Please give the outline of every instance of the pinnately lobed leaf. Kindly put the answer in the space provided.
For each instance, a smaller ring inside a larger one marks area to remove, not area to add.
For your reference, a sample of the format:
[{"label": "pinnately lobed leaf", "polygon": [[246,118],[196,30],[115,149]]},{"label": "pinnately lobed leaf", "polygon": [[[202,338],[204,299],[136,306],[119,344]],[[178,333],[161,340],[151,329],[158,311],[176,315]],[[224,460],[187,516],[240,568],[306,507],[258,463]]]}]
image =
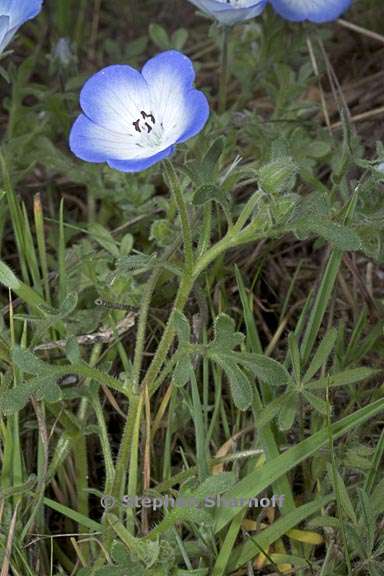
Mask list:
[{"label": "pinnately lobed leaf", "polygon": [[215,337],[211,345],[211,349],[220,353],[232,350],[243,342],[245,337],[242,333],[235,331],[235,325],[233,320],[226,314],[222,313],[216,318],[214,327]]}]

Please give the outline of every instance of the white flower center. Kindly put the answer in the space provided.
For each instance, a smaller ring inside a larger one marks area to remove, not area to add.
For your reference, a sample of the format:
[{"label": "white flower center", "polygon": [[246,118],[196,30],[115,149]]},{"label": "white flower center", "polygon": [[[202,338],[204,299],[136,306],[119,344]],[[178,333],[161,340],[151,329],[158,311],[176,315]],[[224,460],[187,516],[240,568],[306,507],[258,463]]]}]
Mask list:
[{"label": "white flower center", "polygon": [[137,119],[132,124],[137,137],[136,142],[136,146],[143,147],[156,147],[160,145],[163,137],[164,129],[162,122],[158,123],[152,111],[141,110]]}]

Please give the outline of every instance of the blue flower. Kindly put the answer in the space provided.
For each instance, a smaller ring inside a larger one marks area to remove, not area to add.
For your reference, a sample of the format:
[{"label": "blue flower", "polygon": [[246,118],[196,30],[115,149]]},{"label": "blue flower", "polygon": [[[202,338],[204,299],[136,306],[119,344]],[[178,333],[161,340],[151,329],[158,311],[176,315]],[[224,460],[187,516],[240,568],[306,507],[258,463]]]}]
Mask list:
[{"label": "blue flower", "polygon": [[83,113],[76,120],[70,133],[70,148],[74,154],[85,161],[97,163],[107,162],[109,166],[123,172],[135,172],[143,170],[172,154],[177,143],[182,143],[199,133],[206,123],[209,115],[209,104],[204,94],[194,88],[195,73],[191,60],[180,52],[171,50],[161,53],[148,61],[140,72],[127,65],[114,65],[104,68],[88,80],[81,91],[80,102]]},{"label": "blue flower", "polygon": [[302,21],[306,20],[317,23],[332,21],[338,19],[350,6],[353,0],[270,0],[276,12],[285,19],[293,21]]},{"label": "blue flower", "polygon": [[26,21],[31,19],[38,15],[42,8],[43,0],[0,0],[0,53],[2,53],[10,42],[18,30]]},{"label": "blue flower", "polygon": [[221,24],[228,25],[232,25],[242,21],[248,20],[257,16],[264,10],[267,0],[189,0],[197,7],[209,15],[217,19]]}]

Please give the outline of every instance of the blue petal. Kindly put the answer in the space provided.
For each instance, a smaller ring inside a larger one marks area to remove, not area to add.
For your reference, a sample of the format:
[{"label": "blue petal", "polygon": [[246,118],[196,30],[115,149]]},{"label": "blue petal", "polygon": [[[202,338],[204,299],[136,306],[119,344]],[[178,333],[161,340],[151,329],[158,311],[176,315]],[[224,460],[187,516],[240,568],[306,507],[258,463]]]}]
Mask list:
[{"label": "blue petal", "polygon": [[223,24],[228,25],[232,25],[240,22],[249,20],[258,16],[262,13],[267,3],[267,0],[263,0],[258,2],[253,6],[249,8],[238,8],[230,12],[228,11],[216,12],[216,18]]},{"label": "blue petal", "polygon": [[112,168],[124,172],[138,172],[146,169],[155,164],[161,160],[169,156],[174,153],[175,147],[171,145],[170,147],[148,158],[143,159],[131,160],[108,160],[108,165]]},{"label": "blue petal", "polygon": [[154,85],[159,82],[169,79],[169,82],[179,82],[186,86],[191,86],[195,79],[195,71],[191,60],[181,52],[174,50],[168,50],[160,53],[146,62],[146,63],[142,69],[142,74],[148,84]]},{"label": "blue petal", "polygon": [[232,25],[239,22],[251,19],[261,14],[265,7],[268,0],[249,0],[246,6],[238,7],[240,6],[234,6],[228,3],[217,1],[219,0],[189,0],[195,5],[203,11],[214,17],[221,23],[225,25]]},{"label": "blue petal", "polygon": [[19,27],[28,20],[38,15],[42,8],[43,0],[0,0],[0,15],[8,15],[10,18],[10,28]]},{"label": "blue petal", "polygon": [[148,61],[144,66],[142,70],[142,74],[150,89],[151,97],[157,112],[163,119],[172,112],[175,100],[179,98],[188,90],[192,88],[195,77],[195,72],[191,60],[183,54],[174,50],[169,50],[161,53]]},{"label": "blue petal", "polygon": [[82,113],[77,119],[72,127],[69,140],[69,145],[71,150],[77,157],[90,162],[103,162],[112,158],[122,160],[129,158],[135,158],[144,152],[132,142],[132,138],[125,134],[115,132],[93,122]]},{"label": "blue petal", "polygon": [[10,11],[10,7],[12,4],[13,0],[0,0],[0,14],[6,14],[8,15]]},{"label": "blue petal", "polygon": [[308,20],[316,23],[320,23],[335,20],[350,7],[352,0],[271,0],[272,5],[278,14],[284,18],[291,21],[301,21]]},{"label": "blue petal", "polygon": [[6,47],[15,35],[18,29],[23,23],[37,15],[41,11],[43,0],[0,0],[0,53],[3,52]]},{"label": "blue petal", "polygon": [[192,89],[187,94],[187,107],[185,113],[185,123],[184,130],[176,142],[180,143],[184,142],[199,133],[205,125],[209,116],[209,104],[207,99],[203,92]]},{"label": "blue petal", "polygon": [[91,77],[85,84],[81,92],[80,101],[83,112],[94,122],[104,127],[121,133],[125,133],[132,130],[132,119],[139,117],[141,110],[150,110],[150,98],[147,84],[142,76],[138,71],[127,65],[113,65],[103,69]]},{"label": "blue petal", "polygon": [[142,73],[147,82],[153,104],[153,108],[164,127],[170,140],[174,142],[187,139],[189,134],[193,135],[201,130],[208,117],[208,103],[204,95],[193,88],[195,73],[191,60],[181,53],[176,51],[166,51],[148,61],[143,68]]},{"label": "blue petal", "polygon": [[0,53],[3,51],[8,42],[7,41],[7,36],[9,29],[9,25],[10,21],[9,16],[4,15],[0,15]]}]

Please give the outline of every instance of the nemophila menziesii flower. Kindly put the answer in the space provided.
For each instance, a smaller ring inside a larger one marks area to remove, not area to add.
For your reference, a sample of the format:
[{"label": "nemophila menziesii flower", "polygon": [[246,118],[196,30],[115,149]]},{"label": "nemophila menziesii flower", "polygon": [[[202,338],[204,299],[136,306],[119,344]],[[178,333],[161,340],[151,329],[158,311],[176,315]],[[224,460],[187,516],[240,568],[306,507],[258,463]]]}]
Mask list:
[{"label": "nemophila menziesii flower", "polygon": [[293,21],[302,21],[306,20],[317,23],[328,22],[339,18],[350,6],[353,0],[270,0],[276,12],[285,19]]},{"label": "nemophila menziesii flower", "polygon": [[172,154],[175,149],[175,145],[186,141],[200,132],[206,123],[209,115],[209,107],[207,99],[202,92],[194,88],[195,73],[191,60],[180,52],[171,50],[161,53],[148,61],[140,72],[127,65],[114,65],[104,68],[88,80],[81,91],[80,102],[83,113],[78,118],[73,125],[70,136],[70,148],[75,155],[88,162],[99,163],[107,162],[110,167],[125,172],[135,172],[143,170]]},{"label": "nemophila menziesii flower", "polygon": [[228,25],[232,25],[242,21],[251,19],[259,15],[264,9],[267,3],[267,0],[190,0],[192,3],[204,12],[217,19],[221,24]]},{"label": "nemophila menziesii flower", "polygon": [[20,27],[27,21],[38,15],[42,8],[43,0],[0,0],[0,53],[2,53],[10,42]]}]

